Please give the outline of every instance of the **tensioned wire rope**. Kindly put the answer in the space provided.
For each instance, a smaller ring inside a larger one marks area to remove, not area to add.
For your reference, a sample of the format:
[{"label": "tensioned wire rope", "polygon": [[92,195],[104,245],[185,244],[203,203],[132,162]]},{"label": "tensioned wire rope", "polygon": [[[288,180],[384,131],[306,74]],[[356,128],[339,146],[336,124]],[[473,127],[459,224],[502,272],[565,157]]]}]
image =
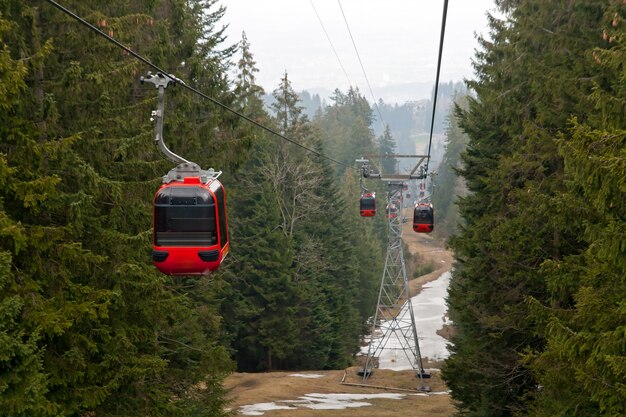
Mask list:
[{"label": "tensioned wire rope", "polygon": [[352,167],[344,163],[306,146],[260,123],[211,97],[195,88],[187,84],[182,80],[170,74],[144,57],[102,31],[75,13],[66,8],[54,0],[45,0],[50,4],[114,44],[145,64],[192,92],[209,101],[227,111],[272,134],[299,147],[320,157],[347,168]]},{"label": "tensioned wire rope", "polygon": [[326,29],[318,12],[313,2],[313,0],[309,0],[312,7],[316,15],[322,29],[338,61],[339,65],[343,72],[348,82],[348,86],[352,86],[352,83],[335,48]]},{"label": "tensioned wire rope", "polygon": [[428,167],[429,167],[434,124],[439,82],[443,47],[445,31],[447,12],[448,4],[448,0],[444,0],[443,14],[442,18],[440,39],[436,76],[434,92],[432,114],[429,138],[428,153],[425,172],[428,172]]},{"label": "tensioned wire rope", "polygon": [[366,83],[368,87],[373,100],[373,103],[376,109],[380,119],[380,121],[384,128],[386,124],[384,121],[371,86],[359,53],[351,31],[340,0],[337,0],[347,29],[353,46],[362,70]]}]

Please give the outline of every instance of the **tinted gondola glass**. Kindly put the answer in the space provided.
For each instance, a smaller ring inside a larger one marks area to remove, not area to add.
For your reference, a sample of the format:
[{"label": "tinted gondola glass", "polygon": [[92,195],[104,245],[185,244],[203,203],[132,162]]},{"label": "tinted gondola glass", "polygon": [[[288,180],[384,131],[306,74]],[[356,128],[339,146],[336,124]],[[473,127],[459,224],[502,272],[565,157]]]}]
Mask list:
[{"label": "tinted gondola glass", "polygon": [[154,242],[156,246],[210,246],[217,243],[217,232],[214,200],[208,190],[198,187],[170,187],[157,194],[154,204],[155,218]]}]

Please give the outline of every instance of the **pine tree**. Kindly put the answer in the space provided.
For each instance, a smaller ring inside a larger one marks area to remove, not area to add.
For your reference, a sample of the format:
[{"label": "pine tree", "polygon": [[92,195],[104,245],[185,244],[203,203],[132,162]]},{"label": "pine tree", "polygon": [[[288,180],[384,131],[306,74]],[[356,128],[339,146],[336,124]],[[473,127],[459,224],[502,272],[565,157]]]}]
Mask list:
[{"label": "pine tree", "polygon": [[[319,181],[314,191],[319,198],[319,210],[313,213],[300,228],[297,237],[298,245],[306,260],[306,270],[302,271],[301,283],[304,294],[317,294],[306,300],[315,313],[309,327],[303,336],[311,339],[311,344],[326,354],[322,367],[335,369],[349,366],[352,355],[357,351],[362,322],[366,319],[360,316],[358,306],[359,296],[353,297],[363,291],[359,285],[359,260],[351,235],[354,231],[347,220],[349,209],[337,186],[337,180],[333,172],[334,168],[328,160],[315,155],[313,162],[318,166]],[[322,144],[319,140],[315,147],[321,154]],[[310,356],[303,350],[302,355]]]},{"label": "pine tree", "polygon": [[[239,369],[250,371],[272,369],[320,369],[345,367],[358,349],[359,336],[373,304],[363,307],[364,298],[369,301],[376,289],[370,281],[373,273],[378,280],[377,266],[381,260],[379,246],[366,231],[370,225],[359,221],[358,211],[349,206],[337,186],[338,180],[327,160],[277,138],[260,138],[255,145],[255,157],[248,162],[239,176],[232,204],[235,208],[231,223],[234,260],[225,274],[227,279],[222,289],[224,326],[230,338]],[[287,136],[321,153],[323,148],[319,133],[308,121],[298,104],[298,99],[285,76],[276,92],[274,126],[281,126]],[[351,211],[352,221],[345,221]],[[359,256],[367,259],[359,262]]]},{"label": "pine tree", "polygon": [[[318,210],[319,197],[313,192],[322,174],[312,162],[303,149],[281,140],[276,147],[274,152],[270,153],[264,165],[263,178],[273,186],[273,193],[277,205],[280,210],[282,219],[282,230],[287,236],[292,237],[297,223],[310,216],[314,212]],[[312,142],[311,126],[299,103],[298,95],[293,91],[286,73],[279,87],[273,93],[275,101],[270,107],[276,112],[273,121],[276,126],[281,126],[282,132],[288,138],[306,146]]]}]

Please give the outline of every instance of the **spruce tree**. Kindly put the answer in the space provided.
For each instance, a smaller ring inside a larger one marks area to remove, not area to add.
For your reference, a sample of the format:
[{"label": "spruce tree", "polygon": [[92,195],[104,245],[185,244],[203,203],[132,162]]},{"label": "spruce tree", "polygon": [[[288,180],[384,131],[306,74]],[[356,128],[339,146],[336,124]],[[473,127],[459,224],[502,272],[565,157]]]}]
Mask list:
[{"label": "spruce tree", "polygon": [[[378,139],[378,143],[379,151],[380,155],[394,154],[396,149],[396,144],[391,132],[389,125],[386,125],[383,133]],[[397,172],[397,168],[396,164],[397,162],[395,158],[386,158],[381,160],[381,165],[384,173],[389,174],[394,174]]]},{"label": "spruce tree", "polygon": [[[433,185],[434,189],[431,200],[436,211],[436,218],[437,226],[435,230],[435,235],[447,237],[454,235],[457,231],[461,220],[458,209],[457,198],[467,196],[466,188],[462,178],[457,175],[460,164],[461,153],[465,148],[468,139],[466,134],[460,129],[458,119],[454,113],[450,111],[446,129],[446,148],[442,162],[437,169],[437,172],[433,179]],[[463,96],[456,99],[455,107],[459,112],[466,108],[467,98]]]},{"label": "spruce tree", "polygon": [[251,45],[248,40],[245,32],[242,32],[242,38],[240,42],[240,50],[241,56],[237,63],[237,73],[234,93],[239,102],[239,106],[247,116],[254,118],[265,118],[266,114],[263,108],[263,104],[262,97],[264,93],[264,89],[256,83],[256,78],[255,73],[259,72],[251,50]]},{"label": "spruce tree", "polygon": [[[573,221],[575,213],[582,214],[580,208],[567,192],[562,161],[555,138],[567,129],[567,121],[571,116],[587,117],[595,70],[589,60],[579,58],[602,41],[598,23],[605,5],[601,2],[572,2],[571,7],[564,9],[555,2],[527,2],[503,1],[498,4],[506,20],[490,19],[492,40],[482,40],[482,50],[477,53],[477,79],[469,84],[477,94],[476,99],[469,99],[469,110],[462,113],[461,126],[470,136],[461,171],[472,194],[460,200],[460,208],[466,224],[452,243],[458,260],[451,283],[448,302],[458,332],[453,341],[452,355],[444,367],[444,376],[465,415],[509,415],[525,412],[530,406],[528,400],[537,390],[537,376],[521,358],[524,352],[544,350],[546,339],[530,315],[528,300],[535,299],[543,303],[549,302],[548,283],[541,265],[548,260],[558,262],[578,253],[585,247],[580,240],[584,225]],[[573,84],[572,79],[589,80]]]},{"label": "spruce tree", "polygon": [[[4,191],[0,197],[0,370],[0,416],[52,415],[51,404],[46,398],[48,379],[42,363],[42,351],[39,344],[41,337],[40,331],[35,331],[23,320],[24,308],[27,303],[28,292],[21,290],[21,284],[34,283],[16,274],[12,271],[13,257],[29,245],[28,230],[19,222],[12,219],[5,206],[6,194]],[[18,138],[31,143],[36,142],[37,132],[19,112],[20,103],[26,89],[25,79],[28,69],[25,63],[12,57],[10,49],[6,42],[13,38],[17,30],[17,24],[3,18],[6,4],[2,4],[0,11],[0,83],[4,88],[0,89],[0,135],[2,146],[0,152],[0,187],[4,190],[19,187],[29,196],[30,204],[36,204],[40,197],[25,190],[19,180],[19,175],[15,166],[11,167],[7,160],[7,154],[11,149],[6,145],[10,137]],[[55,181],[51,177],[47,183]]]},{"label": "spruce tree", "polygon": [[[331,98],[333,105],[327,107],[317,122],[322,135],[325,152],[346,165],[352,167],[356,158],[365,155],[377,153],[374,134],[371,126],[373,122],[373,111],[366,100],[357,89],[350,88],[346,94],[337,89]],[[345,172],[345,165],[336,169],[336,174],[340,179]]]},{"label": "spruce tree", "polygon": [[222,290],[230,297],[222,306],[226,329],[232,337],[232,345],[239,370],[254,371],[282,368],[282,363],[298,340],[296,336],[297,304],[298,293],[293,283],[293,252],[291,238],[282,231],[282,217],[275,199],[274,190],[268,181],[264,180],[262,171],[268,157],[268,149],[261,147],[262,141],[255,148],[257,156],[248,163],[239,177],[240,188],[233,200],[233,206],[237,208],[232,224],[233,250],[237,255],[229,271],[224,272],[230,285]]},{"label": "spruce tree", "polygon": [[579,239],[585,244],[585,250],[561,260],[549,260],[542,265],[551,295],[547,303],[534,298],[530,299],[532,315],[547,340],[546,349],[529,353],[526,358],[542,388],[535,393],[528,415],[543,416],[559,414],[575,415],[620,415],[626,412],[624,377],[626,373],[623,365],[626,352],[622,342],[625,322],[620,312],[626,290],[623,278],[626,274],[624,258],[626,223],[626,201],[623,187],[625,167],[626,132],[624,128],[623,100],[626,96],[620,74],[626,56],[623,37],[626,11],[621,3],[614,2],[605,8],[601,26],[604,45],[586,51],[585,57],[596,67],[590,110],[584,117],[573,119],[557,141],[559,152],[563,159],[567,188],[566,198],[572,201],[571,210],[563,214],[569,218],[582,221],[584,228]]},{"label": "spruce tree", "polygon": [[[11,31],[2,33],[3,44],[14,60],[28,58],[21,74],[26,86],[12,109],[12,117],[2,124],[1,152],[5,153],[12,186],[2,188],[3,227],[15,223],[3,235],[1,251],[10,254],[10,275],[20,284],[4,286],[24,301],[7,319],[15,334],[23,334],[24,351],[32,346],[32,371],[41,360],[42,386],[33,388],[33,409],[57,415],[104,415],[220,415],[224,399],[220,381],[231,365],[224,349],[217,342],[215,312],[202,306],[212,290],[200,282],[183,292],[180,283],[159,275],[149,263],[151,200],[160,178],[170,167],[152,146],[153,129],[148,120],[156,95],[154,89],[141,88],[138,82],[141,67],[123,52],[50,6],[29,2],[0,2],[2,15],[11,23]],[[224,57],[218,53],[219,29],[213,38],[213,27],[205,25],[207,16],[219,16],[199,9],[197,2],[172,2],[160,4],[149,2],[110,2],[98,9],[82,2],[65,3],[102,30],[185,79],[224,80],[212,86],[221,95],[227,83],[222,72],[209,73],[209,56],[218,64]],[[167,123],[166,135],[176,150],[207,166],[206,135],[180,114],[195,107],[191,97],[169,89],[166,120],[181,120],[176,129]],[[202,128],[219,124],[216,114]],[[215,39],[213,54],[208,53],[208,39]],[[24,371],[8,370],[15,380]],[[175,133],[177,128],[186,129],[185,136]]]}]

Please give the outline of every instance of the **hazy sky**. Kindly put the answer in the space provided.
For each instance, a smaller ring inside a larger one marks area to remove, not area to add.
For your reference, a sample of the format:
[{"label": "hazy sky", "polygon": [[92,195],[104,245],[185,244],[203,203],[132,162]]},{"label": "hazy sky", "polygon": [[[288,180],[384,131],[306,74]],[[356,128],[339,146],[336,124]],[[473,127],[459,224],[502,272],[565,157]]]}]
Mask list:
[{"label": "hazy sky", "polygon": [[[246,31],[259,71],[257,81],[269,92],[275,89],[286,69],[295,90],[346,90],[349,84],[356,85],[370,101],[371,97],[337,0],[222,0],[227,9],[223,22],[229,25],[227,33],[232,44],[240,39],[242,31]],[[416,82],[428,82],[434,84],[444,0],[341,0],[341,4],[376,99],[380,97],[387,101],[383,87]],[[441,81],[458,81],[473,77],[471,62],[476,46],[475,33],[487,34],[486,13],[494,9],[493,0],[449,0],[441,75]],[[314,5],[346,71],[346,76],[326,37],[311,3]]]}]

